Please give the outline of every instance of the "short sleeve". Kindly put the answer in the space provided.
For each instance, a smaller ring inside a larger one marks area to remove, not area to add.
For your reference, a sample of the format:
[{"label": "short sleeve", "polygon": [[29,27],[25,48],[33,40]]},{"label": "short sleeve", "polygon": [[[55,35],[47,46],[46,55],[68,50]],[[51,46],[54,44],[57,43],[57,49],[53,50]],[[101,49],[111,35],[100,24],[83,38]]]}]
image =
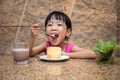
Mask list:
[{"label": "short sleeve", "polygon": [[66,46],[65,52],[69,52],[67,53],[72,52],[72,47],[73,49],[74,44],[70,43],[69,42]]}]

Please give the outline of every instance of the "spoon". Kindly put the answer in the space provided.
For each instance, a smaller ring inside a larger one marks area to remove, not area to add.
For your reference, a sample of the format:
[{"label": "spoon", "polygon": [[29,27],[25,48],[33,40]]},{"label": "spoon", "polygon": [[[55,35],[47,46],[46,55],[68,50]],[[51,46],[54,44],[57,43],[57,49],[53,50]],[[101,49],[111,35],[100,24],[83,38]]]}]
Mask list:
[{"label": "spoon", "polygon": [[46,33],[47,36],[52,36],[50,37],[54,38],[58,37],[58,34],[48,34]]},{"label": "spoon", "polygon": [[[50,37],[54,38],[58,37],[58,34],[50,34],[46,33],[47,36],[52,36]],[[38,28],[38,26],[34,26],[34,28]],[[45,31],[43,29],[40,30]]]}]

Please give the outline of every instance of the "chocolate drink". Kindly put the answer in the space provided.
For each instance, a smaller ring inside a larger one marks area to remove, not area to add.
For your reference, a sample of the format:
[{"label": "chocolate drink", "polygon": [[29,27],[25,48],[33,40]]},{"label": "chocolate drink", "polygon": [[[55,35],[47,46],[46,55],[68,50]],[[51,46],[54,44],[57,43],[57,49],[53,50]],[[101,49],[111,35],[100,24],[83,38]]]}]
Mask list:
[{"label": "chocolate drink", "polygon": [[13,49],[14,60],[17,61],[23,61],[28,59],[29,55],[29,49],[19,48],[15,49]]}]

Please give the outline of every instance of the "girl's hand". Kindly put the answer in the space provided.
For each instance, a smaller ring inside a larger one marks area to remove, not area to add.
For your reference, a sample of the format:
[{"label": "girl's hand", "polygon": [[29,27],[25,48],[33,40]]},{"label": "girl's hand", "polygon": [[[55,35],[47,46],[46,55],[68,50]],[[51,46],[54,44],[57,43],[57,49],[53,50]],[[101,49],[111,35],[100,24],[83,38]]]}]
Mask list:
[{"label": "girl's hand", "polygon": [[63,55],[66,55],[67,53],[63,51],[62,52],[61,54]]},{"label": "girl's hand", "polygon": [[40,25],[38,24],[33,24],[33,26],[31,28],[31,36],[34,37],[38,35],[39,33],[40,35]]}]

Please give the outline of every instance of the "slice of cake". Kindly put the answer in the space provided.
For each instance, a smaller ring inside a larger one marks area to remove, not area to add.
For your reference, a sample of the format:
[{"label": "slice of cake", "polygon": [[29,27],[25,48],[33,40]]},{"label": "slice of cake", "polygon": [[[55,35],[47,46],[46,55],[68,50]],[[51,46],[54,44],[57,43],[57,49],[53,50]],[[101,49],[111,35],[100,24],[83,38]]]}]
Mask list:
[{"label": "slice of cake", "polygon": [[59,47],[48,47],[47,50],[47,58],[50,59],[60,59],[61,55],[61,48]]}]

